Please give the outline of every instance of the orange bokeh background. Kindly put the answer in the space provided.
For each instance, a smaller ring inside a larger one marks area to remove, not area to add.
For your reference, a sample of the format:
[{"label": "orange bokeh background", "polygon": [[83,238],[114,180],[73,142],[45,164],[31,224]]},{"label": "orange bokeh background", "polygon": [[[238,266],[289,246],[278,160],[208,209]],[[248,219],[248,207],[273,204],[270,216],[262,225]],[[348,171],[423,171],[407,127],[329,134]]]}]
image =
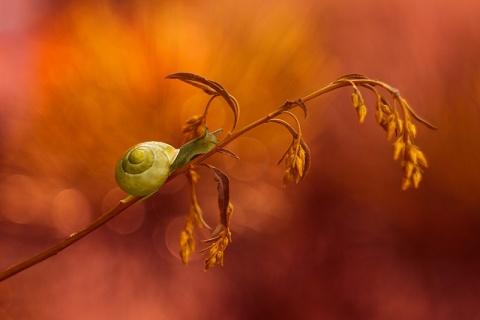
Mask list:
[{"label": "orange bokeh background", "polygon": [[[279,126],[262,126],[228,146],[242,158],[238,161],[218,155],[210,161],[231,176],[231,196],[235,209],[232,220],[233,242],[226,251],[225,266],[203,272],[202,255],[195,255],[186,269],[178,258],[178,238],[188,207],[189,193],[183,176],[165,185],[158,194],[132,208],[64,252],[0,284],[0,319],[373,319],[479,319],[480,270],[480,169],[479,95],[480,91],[480,45],[476,35],[479,5],[470,1],[322,1],[302,0],[222,2],[218,1],[159,3],[152,1],[24,1],[0,2],[0,143],[3,151],[0,163],[0,248],[2,269],[33,255],[83,227],[126,195],[116,187],[113,174],[116,161],[128,147],[142,141],[157,140],[180,146],[180,128],[188,117],[202,112],[208,97],[197,89],[163,77],[173,72],[193,72],[221,83],[241,103],[240,128],[289,101],[307,95],[346,73],[363,73],[396,86],[420,115],[440,128],[437,132],[419,125],[417,142],[430,161],[419,190],[400,191],[401,172],[399,163],[392,161],[392,146],[373,118],[373,99],[367,99],[368,114],[365,124],[359,125],[346,88],[309,102],[309,115],[302,123],[302,133],[312,152],[312,168],[302,184],[281,188],[282,167],[275,165],[291,139]],[[217,217],[216,186],[208,171],[202,171],[198,194],[207,219],[213,226]],[[211,129],[231,127],[232,115],[220,100],[212,105],[208,123]]]}]

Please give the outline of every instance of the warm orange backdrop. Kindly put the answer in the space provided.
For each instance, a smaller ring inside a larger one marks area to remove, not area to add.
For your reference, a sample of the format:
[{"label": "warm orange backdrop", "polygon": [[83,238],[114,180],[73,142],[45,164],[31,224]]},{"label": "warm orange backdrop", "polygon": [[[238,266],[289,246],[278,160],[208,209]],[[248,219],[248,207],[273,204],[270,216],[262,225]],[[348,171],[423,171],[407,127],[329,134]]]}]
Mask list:
[{"label": "warm orange backdrop", "polygon": [[[401,191],[400,163],[393,161],[391,144],[374,121],[372,99],[367,99],[368,120],[360,126],[350,102],[350,90],[344,89],[308,103],[310,115],[302,122],[304,136],[312,151],[312,168],[303,184],[280,189],[282,167],[275,164],[291,140],[278,126],[262,127],[229,146],[242,158],[241,162],[218,156],[211,161],[230,175],[234,213],[232,222],[233,242],[226,251],[225,265],[203,273],[202,256],[196,254],[186,269],[178,258],[178,238],[188,206],[188,193],[183,176],[165,186],[159,193],[55,257],[0,284],[0,319],[475,319],[479,317],[478,299],[480,295],[480,169],[479,109],[480,83],[479,5],[471,1],[293,1],[183,1],[161,4],[156,1],[44,1],[22,0],[0,4],[0,193],[0,268],[5,268],[38,252],[84,226],[125,195],[115,186],[113,172],[116,161],[129,146],[145,140],[160,140],[179,147],[181,125],[188,117],[201,112],[208,98],[199,90],[163,77],[178,71],[194,72],[223,84],[241,103],[240,127],[282,105],[285,100],[300,98],[346,73],[363,73],[396,86],[420,115],[441,128],[435,132],[419,125],[417,141],[431,163],[418,190]],[[200,201],[210,223],[216,224],[216,185],[208,172],[201,172]],[[229,127],[233,117],[219,101],[211,107],[210,128]]]}]

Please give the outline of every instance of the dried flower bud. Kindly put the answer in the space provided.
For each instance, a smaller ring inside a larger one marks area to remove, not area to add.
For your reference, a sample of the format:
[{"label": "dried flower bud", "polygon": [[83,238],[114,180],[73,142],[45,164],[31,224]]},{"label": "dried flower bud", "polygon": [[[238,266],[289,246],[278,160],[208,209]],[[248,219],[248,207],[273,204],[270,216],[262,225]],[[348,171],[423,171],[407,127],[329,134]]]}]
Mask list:
[{"label": "dried flower bud", "polygon": [[396,127],[396,123],[393,121],[389,121],[386,126],[387,130],[387,139],[390,140],[395,135]]},{"label": "dried flower bud", "polygon": [[416,137],[416,128],[414,124],[410,122],[408,122],[407,126],[407,130],[410,135],[411,135],[413,139],[414,138]]},{"label": "dried flower bud", "polygon": [[423,166],[424,167],[428,167],[428,164],[426,159],[423,153],[423,152],[416,148],[416,159],[419,165]]},{"label": "dried flower bud", "polygon": [[412,176],[412,180],[415,188],[418,188],[419,184],[421,180],[421,173],[419,168],[417,167],[413,173]]},{"label": "dried flower bud", "polygon": [[362,104],[356,108],[357,113],[359,120],[360,123],[363,123],[365,119],[367,111],[367,107],[366,109],[365,105]]},{"label": "dried flower bud", "polygon": [[413,172],[414,167],[415,167],[413,163],[409,161],[403,162],[404,164],[404,173],[406,178],[409,179],[410,179]]},{"label": "dried flower bud", "polygon": [[403,157],[405,149],[405,144],[403,140],[403,137],[401,136],[395,141],[393,145],[394,149],[394,156],[393,154],[394,160],[396,160],[402,155]]},{"label": "dried flower bud", "polygon": [[411,185],[410,179],[404,178],[402,184],[402,190],[404,190],[404,191],[408,189],[410,187],[410,183]]},{"label": "dried flower bud", "polygon": [[192,223],[187,219],[184,229],[181,233],[180,236],[180,242],[179,240],[180,248],[180,256],[182,261],[184,265],[187,265],[192,252],[196,251],[195,250],[195,242],[193,233],[194,229]]},{"label": "dried flower bud", "polygon": [[362,100],[358,91],[356,91],[351,94],[352,101],[354,108],[358,108],[361,104]]},{"label": "dried flower bud", "polygon": [[195,115],[188,119],[182,129],[182,134],[184,134],[184,141],[189,141],[194,139],[200,136],[204,133],[205,119],[206,118],[202,115]]},{"label": "dried flower bud", "polygon": [[378,124],[381,124],[383,119],[384,119],[384,115],[381,109],[377,107],[376,109],[375,118]]},{"label": "dried flower bud", "polygon": [[303,147],[301,138],[296,138],[292,143],[286,153],[284,158],[286,170],[285,170],[282,181],[282,186],[284,187],[293,182],[297,183],[302,180],[306,172],[306,151]]},{"label": "dried flower bud", "polygon": [[391,107],[386,104],[382,103],[381,104],[380,106],[383,112],[384,113],[388,115],[391,115],[393,111],[392,111]]},{"label": "dried flower bud", "polygon": [[403,128],[404,124],[402,120],[403,119],[401,119],[397,117],[396,122],[396,134],[398,135],[402,135],[403,133]]},{"label": "dried flower bud", "polygon": [[213,243],[211,246],[201,251],[208,251],[207,255],[204,262],[204,267],[205,271],[217,264],[223,265],[224,252],[229,243],[231,243],[231,233],[229,229],[230,228],[226,228],[220,232],[217,237],[216,237],[211,240]]},{"label": "dried flower bud", "polygon": [[415,165],[417,165],[419,155],[424,158],[422,153],[416,147],[412,145],[411,145],[407,148],[406,153],[406,155],[408,160]]}]

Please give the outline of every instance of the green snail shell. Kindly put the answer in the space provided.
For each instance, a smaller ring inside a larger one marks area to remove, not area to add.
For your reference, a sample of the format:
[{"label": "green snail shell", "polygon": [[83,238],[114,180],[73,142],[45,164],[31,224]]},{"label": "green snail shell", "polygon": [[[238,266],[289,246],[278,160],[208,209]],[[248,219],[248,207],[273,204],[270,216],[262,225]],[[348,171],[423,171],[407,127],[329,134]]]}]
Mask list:
[{"label": "green snail shell", "polygon": [[121,189],[131,195],[140,196],[146,196],[156,191],[164,184],[170,173],[170,166],[174,161],[178,154],[179,150],[165,143],[161,142],[152,141],[138,144],[129,149],[118,162],[115,171],[115,176],[117,183]]},{"label": "green snail shell", "polygon": [[216,136],[221,130],[209,133],[206,126],[203,135],[185,144],[177,149],[165,143],[153,141],[141,143],[129,149],[122,158],[118,161],[115,172],[116,181],[120,188],[131,195],[138,196],[148,196],[158,190],[165,182],[170,174],[176,170],[188,164],[197,155],[207,153],[213,149],[219,140]]}]

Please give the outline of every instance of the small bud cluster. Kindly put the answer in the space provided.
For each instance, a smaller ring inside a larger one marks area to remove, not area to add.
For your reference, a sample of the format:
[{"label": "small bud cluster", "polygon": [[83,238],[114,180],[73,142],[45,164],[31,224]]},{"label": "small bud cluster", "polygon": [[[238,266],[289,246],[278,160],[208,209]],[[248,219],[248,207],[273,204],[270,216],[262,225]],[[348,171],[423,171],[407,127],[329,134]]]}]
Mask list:
[{"label": "small bud cluster", "polygon": [[365,119],[367,113],[367,109],[364,102],[363,98],[359,90],[355,87],[354,86],[354,91],[352,94],[352,103],[357,112],[357,115],[360,123],[363,123]]},{"label": "small bud cluster", "polygon": [[387,138],[388,140],[392,139],[395,135],[401,135],[403,131],[403,121],[397,111],[391,107],[381,95],[378,95],[377,98],[376,110],[375,117],[377,122],[387,133]]},{"label": "small bud cluster", "polygon": [[[427,168],[427,162],[423,153],[413,142],[416,135],[416,128],[411,119],[412,115],[419,119],[412,111],[405,99],[400,96],[397,91],[392,91],[393,101],[393,108],[388,102],[386,98],[382,95],[370,84],[364,84],[362,85],[374,92],[377,98],[375,117],[377,122],[387,133],[387,139],[389,140],[396,136],[398,137],[393,144],[393,156],[395,160],[402,158],[401,165],[403,172],[402,190],[406,190],[411,186],[418,187],[422,177],[423,168]],[[364,121],[365,117],[367,111],[361,94],[357,86],[350,79],[349,83],[353,88],[352,99],[352,103],[357,112],[360,124]],[[396,102],[400,103],[403,113],[403,120],[395,107]],[[435,128],[422,120],[421,122],[432,128]],[[355,79],[361,84],[361,80]]]},{"label": "small bud cluster", "polygon": [[[223,266],[224,253],[227,247],[232,241],[230,228],[228,227],[222,226],[223,230],[220,231],[217,236],[208,240],[204,241],[213,243],[208,247],[201,251],[208,251],[204,263],[204,267],[205,271],[213,267],[218,264]],[[233,205],[229,202],[227,212],[227,220],[228,222],[233,212]]]},{"label": "small bud cluster", "polygon": [[196,251],[195,250],[194,225],[195,224],[200,227],[210,228],[203,219],[203,213],[201,207],[199,206],[195,190],[195,186],[198,182],[199,176],[195,171],[191,169],[187,171],[186,175],[189,181],[191,190],[191,198],[189,212],[185,224],[184,228],[181,233],[179,242],[180,244],[180,256],[184,265],[187,265],[192,252]]},{"label": "small bud cluster", "polygon": [[[394,144],[394,157],[403,157],[403,161],[401,163],[403,170],[403,175],[402,190],[406,190],[412,185],[417,189],[422,178],[423,168],[427,168],[428,164],[426,158],[423,153],[413,142],[416,135],[416,127],[411,121],[410,116],[406,113],[404,124],[405,122],[405,129],[402,135]],[[400,99],[402,105],[406,110],[408,107],[406,100]]]},{"label": "small bud cluster", "polygon": [[294,140],[284,156],[285,165],[286,169],[283,176],[282,183],[283,188],[289,184],[289,183],[293,182],[297,183],[303,179],[306,173],[306,151],[302,145],[300,137],[299,137]]},{"label": "small bud cluster", "polygon": [[202,115],[195,115],[188,119],[182,129],[182,133],[184,136],[184,142],[186,142],[190,141],[199,137],[204,133],[205,128],[205,124],[206,118]]}]

